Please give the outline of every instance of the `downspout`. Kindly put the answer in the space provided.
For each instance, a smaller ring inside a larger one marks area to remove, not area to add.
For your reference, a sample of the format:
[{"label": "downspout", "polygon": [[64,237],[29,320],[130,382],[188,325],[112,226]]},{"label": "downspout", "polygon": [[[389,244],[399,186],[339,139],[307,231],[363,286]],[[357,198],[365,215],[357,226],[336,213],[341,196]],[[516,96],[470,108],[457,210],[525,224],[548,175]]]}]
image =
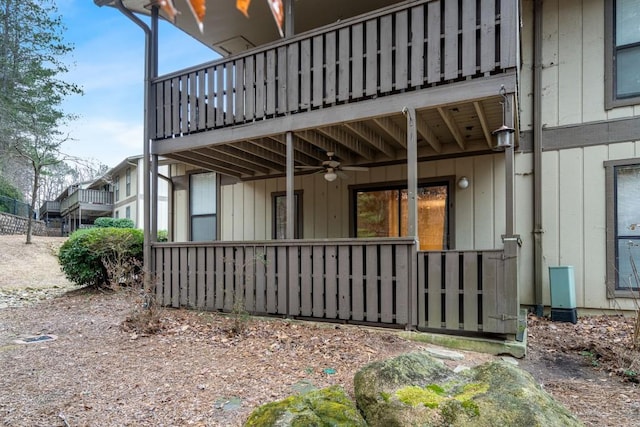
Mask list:
[{"label": "downspout", "polygon": [[542,216],[542,122],[541,118],[542,110],[542,86],[541,82],[542,72],[542,16],[543,0],[534,0],[534,4],[533,71],[533,129],[534,191],[533,195],[534,217],[534,228],[533,232],[534,242],[534,274],[535,312],[537,316],[543,316],[543,260],[542,237],[543,233]]},{"label": "downspout", "polygon": [[[145,287],[149,287],[151,280],[151,232],[150,209],[150,168],[149,159],[150,153],[149,136],[149,131],[152,118],[150,110],[152,103],[150,86],[154,71],[157,70],[157,59],[153,54],[156,49],[152,44],[157,41],[153,36],[152,31],[146,24],[123,5],[122,0],[115,0],[114,5],[119,11],[142,29],[145,34],[145,56],[144,89],[144,125],[143,138],[144,142],[143,151],[143,170],[144,202],[144,220],[143,231],[144,235],[143,254],[143,264]],[[152,19],[157,21],[158,17],[157,6],[152,6]]]}]

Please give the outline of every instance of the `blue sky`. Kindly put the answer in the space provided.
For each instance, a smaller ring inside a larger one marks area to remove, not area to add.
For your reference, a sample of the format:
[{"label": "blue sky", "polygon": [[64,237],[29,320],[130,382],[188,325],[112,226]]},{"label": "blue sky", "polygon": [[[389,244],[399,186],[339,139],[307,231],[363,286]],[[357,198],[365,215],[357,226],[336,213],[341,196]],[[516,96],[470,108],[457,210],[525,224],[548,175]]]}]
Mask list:
[{"label": "blue sky", "polygon": [[[97,7],[92,0],[57,0],[58,9],[66,27],[65,40],[75,46],[74,52],[66,61],[70,66],[70,72],[62,78],[66,81],[76,83],[84,89],[84,96],[70,96],[62,106],[66,113],[77,115],[78,119],[68,125],[64,130],[73,139],[63,144],[63,152],[86,159],[94,159],[112,167],[128,156],[142,154],[143,115],[144,41],[144,34],[141,29],[115,9],[107,7]],[[159,73],[163,74],[217,58],[217,54],[165,22],[160,23]]]}]

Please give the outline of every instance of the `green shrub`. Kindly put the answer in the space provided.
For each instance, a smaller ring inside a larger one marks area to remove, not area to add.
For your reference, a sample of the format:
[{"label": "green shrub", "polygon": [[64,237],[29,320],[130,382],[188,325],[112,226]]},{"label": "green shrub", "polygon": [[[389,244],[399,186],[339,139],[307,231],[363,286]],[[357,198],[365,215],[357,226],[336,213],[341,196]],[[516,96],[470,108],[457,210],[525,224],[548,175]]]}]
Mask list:
[{"label": "green shrub", "polygon": [[[143,234],[140,229],[112,228],[100,228],[84,229],[74,232],[61,247],[59,253],[59,261],[63,271],[68,279],[79,286],[95,286],[99,287],[114,285],[113,281],[119,282],[126,278],[120,277],[113,277],[113,269],[107,268],[115,263],[130,265],[132,269],[138,269],[142,265],[143,249]],[[124,274],[120,270],[119,275]]]},{"label": "green shrub", "polygon": [[126,218],[99,217],[94,222],[94,226],[101,228],[135,228],[133,220]]},{"label": "green shrub", "polygon": [[166,230],[158,230],[157,235],[157,241],[160,242],[167,242],[168,240],[168,231]]}]

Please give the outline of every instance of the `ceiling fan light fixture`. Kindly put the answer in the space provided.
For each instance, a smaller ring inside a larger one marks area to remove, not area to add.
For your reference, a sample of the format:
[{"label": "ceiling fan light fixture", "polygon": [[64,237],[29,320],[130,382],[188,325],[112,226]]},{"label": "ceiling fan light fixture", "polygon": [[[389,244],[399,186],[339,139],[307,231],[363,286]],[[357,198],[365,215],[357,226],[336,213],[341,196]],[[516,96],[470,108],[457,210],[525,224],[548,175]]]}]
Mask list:
[{"label": "ceiling fan light fixture", "polygon": [[333,168],[328,168],[325,174],[324,175],[324,179],[329,182],[332,182],[336,180],[337,179],[337,175],[334,170]]}]

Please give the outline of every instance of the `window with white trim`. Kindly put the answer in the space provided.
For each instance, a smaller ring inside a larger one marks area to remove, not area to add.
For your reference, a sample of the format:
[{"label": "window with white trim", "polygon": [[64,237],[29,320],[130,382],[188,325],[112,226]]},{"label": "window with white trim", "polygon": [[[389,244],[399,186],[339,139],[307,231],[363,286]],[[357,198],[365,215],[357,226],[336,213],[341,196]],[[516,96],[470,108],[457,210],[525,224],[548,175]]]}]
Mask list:
[{"label": "window with white trim", "polygon": [[210,173],[200,173],[190,175],[190,227],[191,241],[212,241],[217,239],[217,185],[216,174],[212,172]]},{"label": "window with white trim", "polygon": [[613,0],[606,2],[606,38],[607,108],[636,104],[640,103],[640,3],[636,0]]}]

